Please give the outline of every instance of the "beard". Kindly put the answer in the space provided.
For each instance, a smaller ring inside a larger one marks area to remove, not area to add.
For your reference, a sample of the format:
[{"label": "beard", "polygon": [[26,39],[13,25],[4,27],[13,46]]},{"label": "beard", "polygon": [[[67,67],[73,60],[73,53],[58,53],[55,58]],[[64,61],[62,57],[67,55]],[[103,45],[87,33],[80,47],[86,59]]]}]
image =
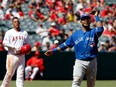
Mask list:
[{"label": "beard", "polygon": [[82,28],[83,26],[86,30],[90,30],[90,25],[84,26],[86,25],[82,25]]}]

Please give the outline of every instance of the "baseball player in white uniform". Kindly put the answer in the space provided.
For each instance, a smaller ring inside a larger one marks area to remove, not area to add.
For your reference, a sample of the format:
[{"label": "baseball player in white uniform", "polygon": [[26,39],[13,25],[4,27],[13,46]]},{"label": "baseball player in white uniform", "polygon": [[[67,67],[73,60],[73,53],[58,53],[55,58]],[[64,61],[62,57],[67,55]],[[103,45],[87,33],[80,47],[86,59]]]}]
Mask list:
[{"label": "baseball player in white uniform", "polygon": [[6,71],[7,69],[5,76],[1,85],[1,87],[9,87],[9,85],[13,75],[14,75],[14,73],[16,70],[17,69],[16,83],[16,87],[23,87],[24,81],[23,75],[24,75],[25,59],[25,55],[23,54],[21,54],[21,52],[20,48],[25,44],[29,44],[28,41],[29,41],[28,38],[28,34],[24,29],[23,31],[20,27],[20,23],[18,18],[16,17],[15,16],[12,20],[13,28],[7,31],[4,38],[3,43],[4,46],[8,48],[8,52],[6,62]]}]

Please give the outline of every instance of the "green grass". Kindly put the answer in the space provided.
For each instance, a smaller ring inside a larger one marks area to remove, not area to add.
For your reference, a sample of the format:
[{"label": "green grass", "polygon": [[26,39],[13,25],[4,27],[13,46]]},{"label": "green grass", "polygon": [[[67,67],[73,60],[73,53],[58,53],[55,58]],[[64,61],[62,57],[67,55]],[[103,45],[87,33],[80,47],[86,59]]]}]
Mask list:
[{"label": "green grass", "polygon": [[[25,81],[24,83],[24,87],[71,87],[72,81],[70,80],[60,80],[62,81],[58,80],[36,80],[32,81]],[[114,80],[98,80],[97,82],[96,80],[96,84],[95,87],[116,87],[116,81]],[[15,81],[11,81],[10,87],[17,87],[15,85]],[[81,87],[86,87],[86,81],[83,81]],[[3,81],[0,81],[0,85],[1,83]]]}]

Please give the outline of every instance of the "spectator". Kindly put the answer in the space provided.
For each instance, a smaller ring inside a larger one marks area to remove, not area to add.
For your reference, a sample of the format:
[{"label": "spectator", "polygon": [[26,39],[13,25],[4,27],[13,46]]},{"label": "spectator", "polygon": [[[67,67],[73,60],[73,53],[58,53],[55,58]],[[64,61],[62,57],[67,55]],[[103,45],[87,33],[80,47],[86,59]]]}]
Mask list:
[{"label": "spectator", "polygon": [[64,8],[62,7],[58,7],[57,13],[58,19],[59,20],[57,20],[59,24],[63,25],[66,24],[66,15],[64,11]]},{"label": "spectator", "polygon": [[111,37],[111,45],[116,45],[116,36],[112,36],[114,37]]},{"label": "spectator", "polygon": [[36,9],[33,10],[35,11],[31,14],[30,18],[31,16],[31,19],[37,22],[39,22],[38,10]]},{"label": "spectator", "polygon": [[4,19],[4,15],[3,8],[4,7],[0,6],[0,20],[3,20]]},{"label": "spectator", "polygon": [[47,37],[48,33],[47,29],[43,28],[43,25],[41,24],[40,23],[37,29],[36,28],[36,33],[39,35],[42,40],[43,40],[43,38]]},{"label": "spectator", "polygon": [[46,4],[50,7],[55,3],[55,0],[45,0]]},{"label": "spectator", "polygon": [[68,6],[67,5],[68,11],[73,11],[74,4],[73,4],[72,0],[69,0],[67,4]]},{"label": "spectator", "polygon": [[113,13],[113,15],[116,19],[116,11],[115,7],[116,9],[116,4],[113,4],[112,7]]},{"label": "spectator", "polygon": [[113,10],[111,13],[110,11],[107,15],[107,16],[105,20],[107,21],[111,21],[111,23],[114,19],[115,18],[113,14]]},{"label": "spectator", "polygon": [[101,42],[99,48],[98,46],[98,51],[101,52],[107,52],[105,45],[105,42]]},{"label": "spectator", "polygon": [[111,39],[111,46],[108,50],[108,52],[111,52],[116,51],[116,36],[113,36]]},{"label": "spectator", "polygon": [[108,51],[109,48],[112,47],[109,40],[106,40],[105,43],[106,50]]},{"label": "spectator", "polygon": [[109,6],[107,6],[101,11],[100,16],[103,17],[107,18],[108,14],[108,13],[112,13],[112,9],[111,11]]},{"label": "spectator", "polygon": [[51,45],[50,46],[50,42],[46,42],[44,46],[42,47],[42,51],[44,51],[49,50]]},{"label": "spectator", "polygon": [[116,27],[116,17],[113,21],[113,26]]},{"label": "spectator", "polygon": [[20,4],[19,7],[17,7],[19,6],[14,4],[12,11],[13,16],[16,17],[21,18],[17,10],[18,9],[20,8],[21,10]]},{"label": "spectator", "polygon": [[28,80],[34,80],[34,79],[38,72],[39,72],[40,76],[43,77],[44,66],[44,62],[43,58],[40,57],[40,52],[36,51],[32,57],[28,60],[27,61],[25,71],[25,79]]},{"label": "spectator", "polygon": [[2,41],[1,39],[0,42],[0,51],[5,51]]},{"label": "spectator", "polygon": [[83,9],[83,10],[85,14],[89,14],[92,10],[92,8],[88,7],[86,8]]},{"label": "spectator", "polygon": [[8,8],[7,7],[8,4],[7,4],[9,0],[2,0],[1,6],[4,8]]},{"label": "spectator", "polygon": [[40,22],[38,21],[42,22],[48,19],[47,16],[43,16],[45,15],[41,12],[40,13],[40,9],[35,9],[35,10],[31,16],[32,20],[37,21],[35,22]]},{"label": "spectator", "polygon": [[79,22],[80,18],[80,13],[78,12],[77,11],[74,15],[74,21],[75,23]]},{"label": "spectator", "polygon": [[57,21],[58,20],[58,16],[56,12],[53,10],[51,10],[50,13],[50,19],[48,20],[53,21]]},{"label": "spectator", "polygon": [[105,36],[110,37],[111,39],[111,37],[116,35],[116,27],[114,26],[113,26],[112,22],[109,22],[108,26],[107,26],[102,35]]},{"label": "spectator", "polygon": [[72,35],[73,31],[73,29],[69,29],[68,33],[68,37],[70,37]]},{"label": "spectator", "polygon": [[57,41],[56,39],[53,44],[50,48],[51,50],[57,47],[58,47],[59,43],[58,39]]},{"label": "spectator", "polygon": [[12,10],[9,10],[9,12],[5,14],[4,20],[10,20],[15,16],[12,14]]},{"label": "spectator", "polygon": [[80,16],[84,14],[83,10],[84,6],[84,4],[83,0],[79,0],[78,4],[76,6],[75,12],[73,13],[79,12],[80,14]]},{"label": "spectator", "polygon": [[34,47],[32,47],[32,51],[41,51],[41,43],[39,42],[35,42],[34,45]]},{"label": "spectator", "polygon": [[4,29],[3,31],[2,29],[0,32],[0,40],[3,40],[5,33]]},{"label": "spectator", "polygon": [[56,23],[54,22],[52,23],[51,24],[51,25],[49,29],[48,30],[52,37],[55,35],[59,35],[60,33],[60,32],[56,27]]},{"label": "spectator", "polygon": [[116,50],[116,45],[113,46],[108,49],[108,52],[115,52]]},{"label": "spectator", "polygon": [[3,36],[1,31],[0,34],[0,40],[3,40]]},{"label": "spectator", "polygon": [[60,35],[61,39],[63,39],[65,34],[66,34],[65,29],[61,29],[60,32],[59,37]]},{"label": "spectator", "polygon": [[18,8],[17,11],[20,17],[20,18],[24,18],[25,17],[24,13],[21,8]]},{"label": "spectator", "polygon": [[68,38],[68,34],[64,34],[63,38],[61,38],[60,43],[61,43],[65,42]]},{"label": "spectator", "polygon": [[31,7],[36,8],[37,3],[35,2],[38,0],[32,0],[30,1],[28,6]]},{"label": "spectator", "polygon": [[74,15],[73,11],[71,11],[67,13],[67,18],[68,22],[73,22],[74,20]]},{"label": "spectator", "polygon": [[31,6],[28,6],[29,9],[28,16],[30,19],[31,17],[34,12],[34,8],[31,4]]},{"label": "spectator", "polygon": [[44,51],[48,49],[50,48],[48,47],[51,47],[53,43],[52,40],[52,38],[51,34],[47,34],[49,35],[43,39],[42,44],[42,50]]}]

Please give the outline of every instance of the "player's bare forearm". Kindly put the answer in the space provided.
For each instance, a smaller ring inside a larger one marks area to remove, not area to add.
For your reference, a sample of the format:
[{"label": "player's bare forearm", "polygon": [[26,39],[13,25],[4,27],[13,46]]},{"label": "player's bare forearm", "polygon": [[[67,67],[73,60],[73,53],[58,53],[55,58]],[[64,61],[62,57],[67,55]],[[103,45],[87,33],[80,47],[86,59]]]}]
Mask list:
[{"label": "player's bare forearm", "polygon": [[61,50],[60,47],[58,47],[52,50],[49,50],[44,53],[44,55],[49,56],[54,55],[52,54]]},{"label": "player's bare forearm", "polygon": [[49,50],[45,52],[44,55],[49,56],[53,55],[53,54],[52,50]]}]

